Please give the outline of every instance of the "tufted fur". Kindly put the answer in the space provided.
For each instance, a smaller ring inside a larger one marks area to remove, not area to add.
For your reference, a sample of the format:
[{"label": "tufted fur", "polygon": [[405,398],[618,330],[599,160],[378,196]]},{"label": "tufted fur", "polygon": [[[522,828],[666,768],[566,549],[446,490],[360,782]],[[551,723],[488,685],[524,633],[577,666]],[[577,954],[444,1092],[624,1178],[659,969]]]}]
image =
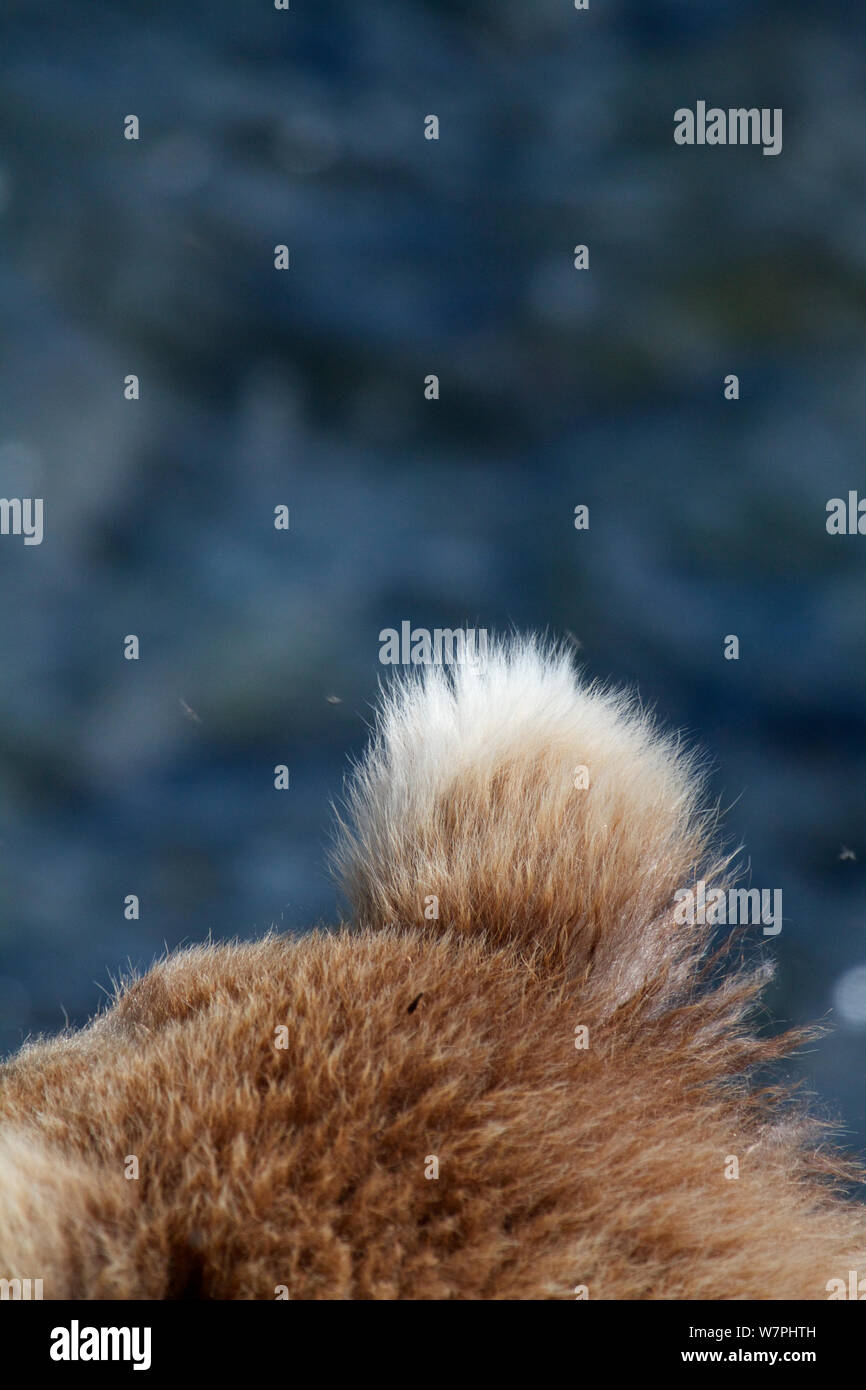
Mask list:
[{"label": "tufted fur", "polygon": [[[271,1299],[282,1284],[294,1299],[572,1299],[579,1284],[594,1298],[826,1298],[826,1281],[866,1262],[866,1213],[835,1191],[852,1174],[786,1097],[749,1079],[801,1039],[759,1039],[750,1020],[766,973],[712,958],[706,928],[673,923],[673,893],[698,879],[724,882],[690,760],[625,697],[581,684],[566,657],[530,642],[495,647],[483,668],[429,669],[391,687],[369,753],[352,777],[337,858],[353,907],[353,925],[335,932],[181,951],[121,988],[112,1006],[82,1031],[28,1045],[0,1070],[0,1277],[43,1278],[46,1297]],[[724,1178],[727,1156],[739,1157],[739,1179]],[[139,1178],[124,1178],[126,1156],[139,1158]],[[575,1026],[588,1027],[589,1047],[574,1047]],[[577,766],[588,768],[589,789],[575,788]]]}]

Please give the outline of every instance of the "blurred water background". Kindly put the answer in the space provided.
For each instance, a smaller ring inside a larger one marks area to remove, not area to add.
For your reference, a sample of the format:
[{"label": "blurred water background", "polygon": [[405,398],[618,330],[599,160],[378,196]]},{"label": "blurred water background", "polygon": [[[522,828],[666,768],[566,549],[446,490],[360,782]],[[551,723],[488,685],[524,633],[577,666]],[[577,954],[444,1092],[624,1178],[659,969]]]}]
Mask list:
[{"label": "blurred water background", "polygon": [[[866,11],[832,0],[594,0],[585,14],[565,0],[295,1],[287,14],[267,3],[5,0],[0,49],[0,496],[45,498],[44,544],[0,537],[0,1049],[90,1015],[114,975],[175,945],[336,920],[339,909],[324,852],[348,754],[359,754],[380,675],[378,631],[401,623],[573,633],[590,674],[629,684],[708,752],[730,839],[744,843],[753,885],[784,890],[785,929],[757,946],[779,960],[770,1002],[776,1023],[825,1017],[835,1031],[796,1065],[855,1146],[866,1144],[865,538],[827,536],[825,502],[866,484],[866,81]],[[784,152],[675,147],[672,112],[696,103],[784,108]],[[291,507],[290,533],[273,530],[274,505]],[[740,662],[721,658],[726,634],[741,636]],[[291,791],[274,791],[274,764],[290,766]],[[740,374],[741,400],[723,400],[726,373]],[[123,660],[122,638],[139,634],[141,660]],[[275,244],[291,247],[291,271],[274,271]],[[572,267],[575,244],[590,245],[590,272]],[[123,918],[126,894],[141,895],[141,920]],[[426,374],[440,374],[441,400],[424,400]],[[140,375],[141,400],[124,400],[126,374]],[[590,505],[590,530],[574,531],[576,504]],[[428,113],[441,120],[439,142],[422,138]],[[128,113],[141,121],[139,142],[122,138]]]}]

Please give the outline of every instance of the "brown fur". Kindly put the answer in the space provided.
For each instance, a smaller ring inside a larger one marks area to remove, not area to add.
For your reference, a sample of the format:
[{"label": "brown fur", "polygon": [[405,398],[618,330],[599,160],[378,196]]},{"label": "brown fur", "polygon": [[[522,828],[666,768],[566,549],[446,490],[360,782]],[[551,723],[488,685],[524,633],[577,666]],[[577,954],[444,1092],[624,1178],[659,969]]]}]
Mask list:
[{"label": "brown fur", "polygon": [[[283,1284],[293,1299],[567,1299],[583,1284],[593,1299],[826,1298],[826,1281],[866,1267],[866,1212],[834,1191],[851,1173],[783,1094],[749,1084],[754,1071],[790,1050],[797,1037],[758,1040],[750,1019],[766,973],[708,960],[707,929],[673,924],[673,891],[724,871],[707,856],[707,825],[698,812],[693,768],[621,697],[579,686],[565,659],[525,645],[493,652],[489,671],[409,682],[387,701],[377,736],[348,796],[354,827],[337,853],[358,913],[353,929],[182,951],[121,988],[113,1005],[82,1031],[28,1046],[0,1070],[0,1277],[43,1278],[46,1297],[270,1299]],[[574,764],[590,767],[590,789],[573,789]],[[727,1155],[739,1156],[740,1178],[725,1180]],[[139,1179],[124,1178],[126,1156],[139,1157]],[[589,1027],[589,1048],[574,1048],[577,1024]],[[439,896],[439,919],[424,918],[428,895]],[[288,1047],[274,1046],[279,1026],[288,1027]],[[424,1177],[435,1154],[440,1176]]]}]

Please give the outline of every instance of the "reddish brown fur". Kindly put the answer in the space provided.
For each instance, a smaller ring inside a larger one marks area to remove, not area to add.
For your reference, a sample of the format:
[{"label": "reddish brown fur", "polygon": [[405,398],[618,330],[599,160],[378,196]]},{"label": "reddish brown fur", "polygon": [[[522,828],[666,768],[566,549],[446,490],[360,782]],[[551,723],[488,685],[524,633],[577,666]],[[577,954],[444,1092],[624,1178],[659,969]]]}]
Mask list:
[{"label": "reddish brown fur", "polygon": [[[753,1070],[786,1053],[798,1039],[759,1040],[748,1022],[765,975],[707,963],[707,932],[672,925],[671,894],[707,865],[704,822],[695,814],[689,769],[632,708],[572,684],[572,697],[591,723],[533,746],[511,740],[509,755],[460,763],[412,809],[405,796],[391,818],[384,787],[409,776],[389,727],[356,778],[356,834],[342,854],[361,920],[353,930],[183,951],[122,988],[113,1006],[82,1031],[27,1047],[0,1071],[0,1277],[43,1278],[46,1297],[271,1299],[285,1285],[293,1299],[568,1299],[583,1284],[592,1298],[826,1298],[826,1281],[866,1265],[866,1213],[833,1191],[849,1171],[783,1095],[750,1087]],[[588,792],[575,792],[561,770],[591,745],[596,775]],[[605,753],[612,745],[633,760],[631,784],[605,786]],[[392,710],[409,728],[414,688]],[[440,896],[440,919],[423,918],[426,895]],[[589,1048],[573,1046],[578,1023],[589,1027]],[[125,1158],[139,1157],[139,1179],[124,1178]],[[739,1156],[740,1178],[725,1179],[727,1156]],[[274,1046],[279,1026],[288,1026],[288,1048]],[[424,1177],[432,1155],[439,1157],[439,1178]]]}]

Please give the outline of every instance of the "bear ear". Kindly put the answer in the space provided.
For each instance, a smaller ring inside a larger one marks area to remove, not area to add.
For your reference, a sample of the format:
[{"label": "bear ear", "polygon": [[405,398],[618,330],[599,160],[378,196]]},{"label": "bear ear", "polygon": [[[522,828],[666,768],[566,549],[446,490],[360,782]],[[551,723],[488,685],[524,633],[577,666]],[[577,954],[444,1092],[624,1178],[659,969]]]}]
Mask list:
[{"label": "bear ear", "polygon": [[627,997],[648,974],[695,951],[697,927],[680,927],[674,919],[675,893],[702,878],[713,882],[723,866],[707,864],[708,818],[699,812],[700,778],[678,742],[657,732],[645,711],[627,695],[582,682],[566,652],[533,639],[493,643],[484,658],[471,665],[427,666],[393,682],[383,695],[371,744],[349,780],[335,859],[338,872],[359,922],[484,935],[491,944],[529,950],[553,971],[602,972],[617,980],[616,996]]}]

